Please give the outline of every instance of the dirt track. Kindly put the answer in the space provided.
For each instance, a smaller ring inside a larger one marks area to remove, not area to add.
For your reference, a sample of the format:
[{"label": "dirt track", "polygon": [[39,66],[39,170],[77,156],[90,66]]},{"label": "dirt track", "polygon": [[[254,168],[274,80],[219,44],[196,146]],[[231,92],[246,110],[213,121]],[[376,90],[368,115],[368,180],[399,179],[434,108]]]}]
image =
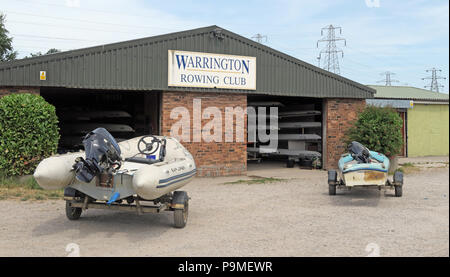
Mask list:
[{"label": "dirt track", "polygon": [[63,201],[28,201],[8,200],[0,201],[0,256],[67,256],[66,247],[69,243],[79,244],[81,256],[365,256],[369,254],[365,247],[379,247],[379,256],[449,256],[449,168],[430,169],[416,174],[405,176],[404,196],[400,198],[393,197],[393,191],[363,190],[339,191],[337,196],[330,197],[327,192],[327,172],[282,168],[267,170],[262,168],[248,174],[289,178],[288,182],[250,185],[222,183],[241,179],[245,177],[200,178],[185,187],[191,197],[189,221],[185,229],[172,229],[173,215],[169,212],[157,215],[151,214],[140,216],[131,213],[96,210],[87,210],[78,221],[66,220]]}]

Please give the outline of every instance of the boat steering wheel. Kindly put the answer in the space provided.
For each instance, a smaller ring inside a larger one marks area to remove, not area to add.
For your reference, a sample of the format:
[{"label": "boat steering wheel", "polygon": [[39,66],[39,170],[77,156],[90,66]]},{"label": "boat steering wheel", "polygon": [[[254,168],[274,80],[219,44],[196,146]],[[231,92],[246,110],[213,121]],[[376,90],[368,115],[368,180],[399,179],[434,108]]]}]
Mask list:
[{"label": "boat steering wheel", "polygon": [[143,136],[138,142],[138,149],[140,153],[146,155],[150,155],[156,152],[158,149],[161,143],[161,141],[157,138],[155,136],[149,135],[145,135],[147,136]]}]

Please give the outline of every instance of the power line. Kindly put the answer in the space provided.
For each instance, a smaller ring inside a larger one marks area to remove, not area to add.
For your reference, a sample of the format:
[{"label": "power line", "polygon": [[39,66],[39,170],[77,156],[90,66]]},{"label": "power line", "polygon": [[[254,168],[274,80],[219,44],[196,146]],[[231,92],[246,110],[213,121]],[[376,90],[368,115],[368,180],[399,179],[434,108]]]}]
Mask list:
[{"label": "power line", "polygon": [[[119,13],[109,12],[109,11],[93,9],[81,7],[77,7],[78,10],[83,10],[93,12],[102,13],[107,14],[125,16],[134,17],[140,17],[148,19],[149,17],[148,15],[138,14],[129,14],[121,12]],[[68,8],[65,4],[61,4],[53,3],[38,1],[32,1],[32,2],[24,0],[16,0],[16,1],[34,5],[42,6],[43,5],[55,6],[63,8]],[[158,27],[153,27],[151,28],[156,28],[168,30],[173,30],[172,28]]]},{"label": "power line", "polygon": [[351,67],[343,66],[341,64],[340,68],[341,70],[341,74],[343,74],[343,72],[348,72],[353,74],[357,77],[364,77],[367,79],[372,79],[373,75],[368,71],[365,72],[358,69],[355,69]]},{"label": "power line", "polygon": [[[361,68],[361,70],[371,71],[371,73],[374,69],[374,67],[372,66],[367,65],[353,60],[354,59],[350,59],[348,55],[346,57],[346,61],[347,61],[356,65],[360,66]],[[342,65],[341,66],[342,68]]]},{"label": "power line", "polygon": [[337,48],[336,43],[338,41],[344,41],[344,46],[346,46],[346,41],[344,38],[336,37],[335,31],[338,30],[341,35],[342,33],[342,27],[334,27],[332,24],[321,29],[321,34],[323,37],[323,31],[325,30],[327,31],[327,35],[321,39],[317,41],[317,48],[319,47],[319,43],[323,42],[327,43],[325,48],[321,50],[317,58],[319,67],[321,62],[322,54],[325,54],[325,59],[323,63],[322,68],[333,73],[340,74],[338,53],[342,53],[341,54],[343,58],[343,51]]},{"label": "power line", "polygon": [[397,80],[395,80],[390,77],[393,75],[395,75],[395,73],[388,71],[384,72],[379,74],[381,75],[385,75],[385,79],[383,80],[377,81],[377,83],[384,82],[385,84],[385,86],[389,86],[393,85],[390,83],[395,82],[400,82]]},{"label": "power line", "polygon": [[8,20],[8,23],[15,23],[32,25],[45,26],[46,26],[54,28],[58,28],[73,29],[87,30],[90,31],[104,32],[119,33],[133,35],[148,36],[149,34],[136,33],[132,33],[124,31],[112,30],[102,29],[98,29],[87,27],[82,27],[70,25],[59,25],[40,23],[34,22],[18,21],[12,20]]},{"label": "power line", "polygon": [[[24,45],[14,45],[21,48],[20,51],[25,52],[27,52],[22,50],[29,50],[33,51],[40,50],[49,50],[49,47],[38,46]],[[61,48],[58,47],[58,50],[65,51],[67,51],[71,49]]]},{"label": "power line", "polygon": [[438,81],[438,79],[446,79],[445,77],[437,76],[437,72],[441,72],[442,70],[434,68],[430,69],[425,71],[428,72],[432,71],[432,76],[428,77],[422,78],[422,80],[431,79],[431,81],[430,85],[423,87],[427,88],[429,87],[431,92],[432,91],[439,92],[439,88],[443,88],[444,86],[439,84]]},{"label": "power line", "polygon": [[24,34],[10,34],[14,37],[15,36],[23,37],[38,38],[51,39],[62,40],[79,41],[93,42],[100,43],[105,43],[104,41],[88,40],[84,39],[72,38],[59,37],[43,36],[32,35]]},{"label": "power line", "polygon": [[264,42],[267,42],[267,37],[266,35],[262,35],[258,33],[258,34],[255,35],[251,38],[257,41],[258,43],[262,43],[264,39]]},{"label": "power line", "polygon": [[63,17],[49,16],[30,13],[17,12],[13,11],[8,11],[4,10],[5,13],[10,13],[14,14],[30,16],[44,18],[59,20],[70,21],[89,23],[95,24],[106,25],[116,26],[120,27],[141,28],[146,28],[144,29],[153,28],[169,30],[175,31],[174,30],[176,29],[172,29],[154,26],[138,25],[129,25],[119,24],[107,22],[91,21],[93,20],[76,19]]}]

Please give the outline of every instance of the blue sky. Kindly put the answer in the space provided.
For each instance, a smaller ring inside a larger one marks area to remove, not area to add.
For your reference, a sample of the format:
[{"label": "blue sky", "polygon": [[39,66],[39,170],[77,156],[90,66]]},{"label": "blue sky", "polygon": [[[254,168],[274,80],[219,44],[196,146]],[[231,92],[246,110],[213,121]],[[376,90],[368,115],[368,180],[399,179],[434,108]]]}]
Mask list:
[{"label": "blue sky", "polygon": [[344,52],[344,58],[340,60],[341,75],[364,84],[374,84],[385,77],[379,74],[386,71],[396,72],[393,78],[400,81],[392,85],[408,85],[422,88],[429,83],[420,79],[429,75],[425,70],[433,67],[441,69],[440,75],[448,80],[440,80],[444,93],[449,91],[449,2],[445,0],[413,0],[409,1],[393,0],[324,0],[308,1],[304,0],[256,1],[235,0],[223,1],[154,1],[132,0],[125,1],[109,0],[0,0],[0,12],[6,13],[7,19],[6,25],[14,39],[13,45],[19,52],[20,57],[39,51],[44,52],[51,47],[67,50],[149,36],[211,25],[217,25],[249,38],[258,33],[268,36],[264,44],[312,64],[317,65],[316,57],[321,49],[316,48],[316,42],[321,38],[320,29],[330,24],[342,27],[341,37],[346,38],[347,46],[340,47]]}]

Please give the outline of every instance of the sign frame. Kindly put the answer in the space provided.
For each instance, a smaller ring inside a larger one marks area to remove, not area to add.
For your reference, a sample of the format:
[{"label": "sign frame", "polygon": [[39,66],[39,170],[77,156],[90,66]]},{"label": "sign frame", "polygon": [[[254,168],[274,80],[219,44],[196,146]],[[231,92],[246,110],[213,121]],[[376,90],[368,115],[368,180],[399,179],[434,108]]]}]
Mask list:
[{"label": "sign frame", "polygon": [[[188,51],[180,50],[172,50],[168,49],[168,87],[182,87],[222,89],[243,90],[256,90],[256,81],[257,76],[256,72],[257,66],[257,62],[256,57],[213,53]],[[239,69],[243,69],[241,72],[229,70],[224,70],[208,69],[193,67],[188,67],[189,63],[182,68],[177,64],[176,54],[184,54],[189,56],[193,56],[205,59],[209,58],[211,62],[216,57],[223,59],[230,58],[230,64],[232,59],[241,62]],[[205,78],[218,79],[219,83],[214,83],[204,84],[197,82],[190,83],[178,81],[182,74],[187,74],[187,72],[200,72],[194,77],[205,80]],[[245,79],[245,84],[225,84],[225,78],[231,82],[231,80],[239,80],[243,83],[243,79],[235,79],[236,77]],[[248,61],[248,73],[244,73],[243,65],[244,61]]]}]

